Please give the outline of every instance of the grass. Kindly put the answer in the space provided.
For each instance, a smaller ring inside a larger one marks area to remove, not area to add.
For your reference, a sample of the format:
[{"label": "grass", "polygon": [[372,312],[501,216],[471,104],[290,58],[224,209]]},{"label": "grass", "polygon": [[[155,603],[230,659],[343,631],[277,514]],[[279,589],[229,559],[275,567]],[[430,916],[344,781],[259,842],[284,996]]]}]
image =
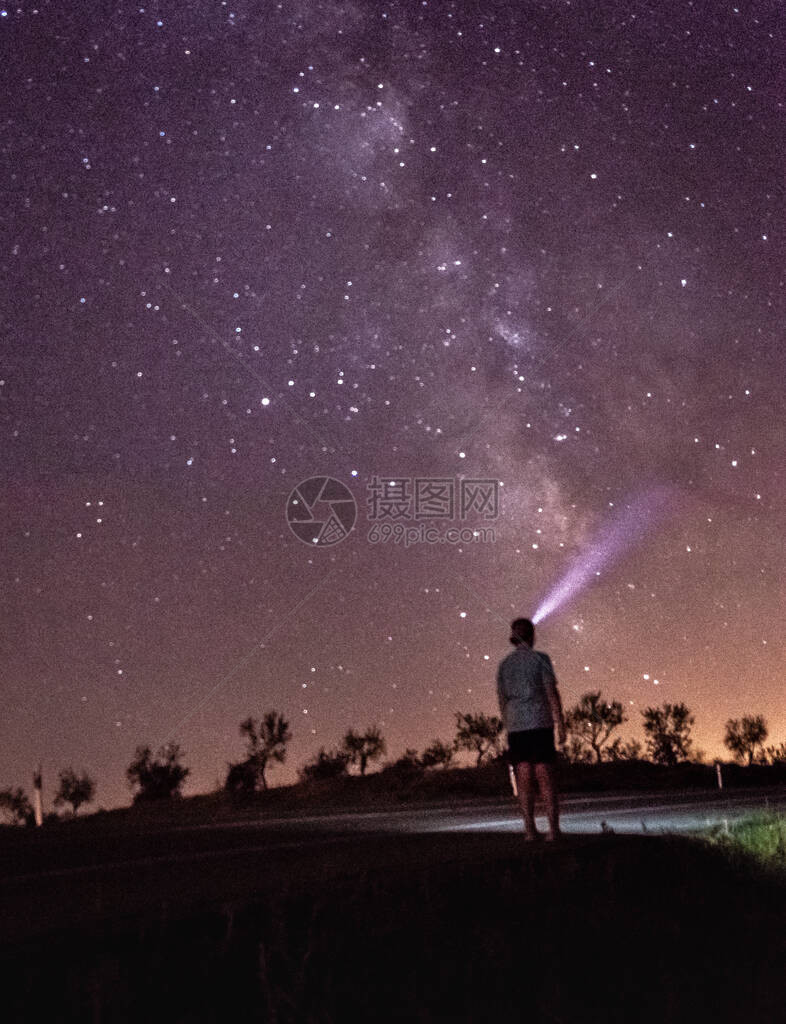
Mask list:
[{"label": "grass", "polygon": [[720,825],[713,827],[706,836],[709,842],[725,851],[732,861],[752,861],[759,867],[782,876],[786,879],[786,816],[770,812],[758,812],[731,824],[728,828]]}]

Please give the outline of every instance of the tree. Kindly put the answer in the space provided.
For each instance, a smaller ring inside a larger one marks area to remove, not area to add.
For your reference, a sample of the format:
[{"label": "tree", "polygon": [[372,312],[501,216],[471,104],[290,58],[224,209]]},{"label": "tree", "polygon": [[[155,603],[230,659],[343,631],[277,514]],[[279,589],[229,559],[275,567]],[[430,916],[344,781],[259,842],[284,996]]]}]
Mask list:
[{"label": "tree", "polygon": [[258,773],[255,765],[246,760],[229,764],[227,774],[224,785],[224,789],[235,794],[249,794],[256,790],[258,778]]},{"label": "tree", "polygon": [[286,747],[292,737],[287,720],[278,712],[271,710],[264,714],[260,722],[250,716],[240,724],[240,732],[247,737],[247,758],[240,766],[231,766],[230,775],[233,768],[240,768],[243,764],[242,777],[248,782],[253,782],[253,788],[267,789],[266,769],[270,762],[284,763],[286,758]]},{"label": "tree", "polygon": [[33,809],[27,796],[21,786],[15,789],[9,788],[0,791],[0,819],[3,824],[20,825],[30,824],[33,820]]},{"label": "tree", "polygon": [[424,768],[428,768],[440,766],[444,768],[450,767],[454,759],[455,749],[452,745],[445,743],[436,738],[424,751],[421,757],[420,762]]},{"label": "tree", "polygon": [[588,764],[592,762],[592,750],[577,737],[569,734],[567,737],[567,742],[564,749],[564,755],[570,763],[583,764]]},{"label": "tree", "polygon": [[604,755],[607,760],[615,762],[622,761],[630,761],[641,760],[643,751],[641,743],[637,740],[632,740],[624,742],[618,737],[605,748]]},{"label": "tree", "polygon": [[346,775],[350,756],[344,750],[327,750],[322,746],[314,759],[303,766],[299,772],[299,776],[302,782],[333,779]]},{"label": "tree", "polygon": [[611,734],[626,720],[621,703],[617,701],[609,702],[602,699],[601,691],[585,693],[576,706],[568,711],[565,717],[567,730],[571,736],[576,738],[580,745],[591,748],[597,764],[603,760],[603,750],[609,741]]},{"label": "tree", "polygon": [[496,716],[489,716],[483,713],[471,714],[456,713],[457,727],[455,746],[456,750],[468,750],[476,755],[476,766],[480,767],[484,759],[501,754],[503,724],[500,718]]},{"label": "tree", "polygon": [[691,750],[692,743],[690,735],[695,719],[684,703],[673,704],[665,703],[662,707],[646,708],[642,712],[648,754],[655,763],[674,766],[681,761],[688,760]]},{"label": "tree", "polygon": [[132,789],[137,790],[134,796],[134,803],[146,801],[179,797],[181,786],[191,771],[180,764],[181,755],[179,744],[171,742],[160,748],[155,760],[148,745],[137,746],[134,760],[125,773]]},{"label": "tree", "polygon": [[779,746],[769,746],[764,751],[767,762],[772,765],[779,764],[786,764],[786,742],[782,742]]},{"label": "tree", "polygon": [[54,799],[55,807],[70,803],[74,817],[78,812],[79,807],[83,804],[89,803],[94,799],[96,788],[94,780],[85,772],[78,776],[74,771],[70,766],[59,773],[59,787]]},{"label": "tree", "polygon": [[734,755],[737,760],[742,761],[747,758],[747,765],[753,765],[756,749],[760,747],[760,757],[764,758],[764,742],[768,736],[768,730],[764,717],[760,715],[754,716],[743,716],[741,720],[731,719],[727,721],[725,727],[724,744]]},{"label": "tree", "polygon": [[404,754],[400,756],[397,760],[391,763],[390,767],[395,767],[421,769],[421,762],[419,757],[415,748],[406,748]]},{"label": "tree", "polygon": [[342,749],[348,756],[348,763],[359,767],[360,775],[364,776],[369,761],[378,760],[386,753],[386,744],[377,725],[367,728],[364,734],[357,733],[352,729],[348,730],[343,740]]},{"label": "tree", "polygon": [[396,760],[385,765],[382,770],[386,775],[396,777],[402,779],[410,779],[422,773],[424,767],[421,760],[418,756],[417,751],[413,748],[407,748],[402,756]]}]

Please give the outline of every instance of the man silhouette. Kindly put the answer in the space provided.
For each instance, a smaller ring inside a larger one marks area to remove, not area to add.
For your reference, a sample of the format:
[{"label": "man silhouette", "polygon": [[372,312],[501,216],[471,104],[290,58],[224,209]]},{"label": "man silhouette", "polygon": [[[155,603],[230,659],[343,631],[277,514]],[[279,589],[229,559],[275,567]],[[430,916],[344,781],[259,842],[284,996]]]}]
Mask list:
[{"label": "man silhouette", "polygon": [[512,622],[510,640],[515,649],[500,662],[497,672],[497,691],[501,716],[508,735],[508,757],[514,769],[527,840],[539,838],[534,815],[536,779],[546,807],[549,829],[546,839],[552,841],[559,837],[559,814],[554,767],[556,756],[553,731],[556,725],[560,745],[565,742],[565,723],[554,670],[548,654],[534,650],[535,629],[531,619],[519,618]]}]

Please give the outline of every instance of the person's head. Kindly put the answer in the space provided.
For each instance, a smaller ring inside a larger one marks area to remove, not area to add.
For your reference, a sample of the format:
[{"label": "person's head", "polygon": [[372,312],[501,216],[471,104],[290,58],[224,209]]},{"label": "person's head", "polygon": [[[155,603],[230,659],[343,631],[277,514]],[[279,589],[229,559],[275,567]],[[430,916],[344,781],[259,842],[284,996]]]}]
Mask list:
[{"label": "person's head", "polygon": [[531,647],[534,643],[534,626],[531,620],[526,618],[518,618],[511,623],[511,629],[510,642],[515,646],[525,643]]}]

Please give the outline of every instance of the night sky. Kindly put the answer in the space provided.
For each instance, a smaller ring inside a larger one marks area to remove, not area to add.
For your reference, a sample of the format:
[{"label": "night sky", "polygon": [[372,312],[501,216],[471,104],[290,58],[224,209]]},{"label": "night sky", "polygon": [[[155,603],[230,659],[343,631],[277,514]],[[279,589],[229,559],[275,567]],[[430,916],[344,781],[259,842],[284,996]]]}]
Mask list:
[{"label": "night sky", "polygon": [[[784,20],[782,4],[596,2],[322,2],[22,3],[0,12],[4,72],[1,415],[3,576],[0,786],[25,785],[40,759],[48,802],[60,767],[86,768],[98,781],[98,805],[130,802],[124,772],[138,743],[180,742],[192,772],[184,792],[209,791],[244,750],[237,723],[273,707],[288,716],[294,736],[286,766],[272,769],[270,782],[293,781],[297,767],[352,726],[381,725],[391,756],[454,734],[455,711],[496,711],[494,675],[513,617],[528,614],[610,528],[631,532],[591,581],[539,625],[538,644],[552,655],[566,705],[591,688],[622,701],[631,717],[621,734],[641,738],[641,707],[684,700],[696,714],[696,746],[718,756],[726,718],[765,713],[773,743],[786,740],[784,699],[783,218]],[[309,477],[330,477],[349,487],[358,505],[354,530],[336,543],[305,544],[286,524],[292,490]],[[450,526],[479,531],[460,543],[372,543],[372,526],[425,522],[406,499],[418,478],[455,492],[454,517],[429,520],[441,537]],[[458,509],[465,480],[498,481],[498,517]],[[404,487],[383,521],[367,503],[372,477]]]}]

